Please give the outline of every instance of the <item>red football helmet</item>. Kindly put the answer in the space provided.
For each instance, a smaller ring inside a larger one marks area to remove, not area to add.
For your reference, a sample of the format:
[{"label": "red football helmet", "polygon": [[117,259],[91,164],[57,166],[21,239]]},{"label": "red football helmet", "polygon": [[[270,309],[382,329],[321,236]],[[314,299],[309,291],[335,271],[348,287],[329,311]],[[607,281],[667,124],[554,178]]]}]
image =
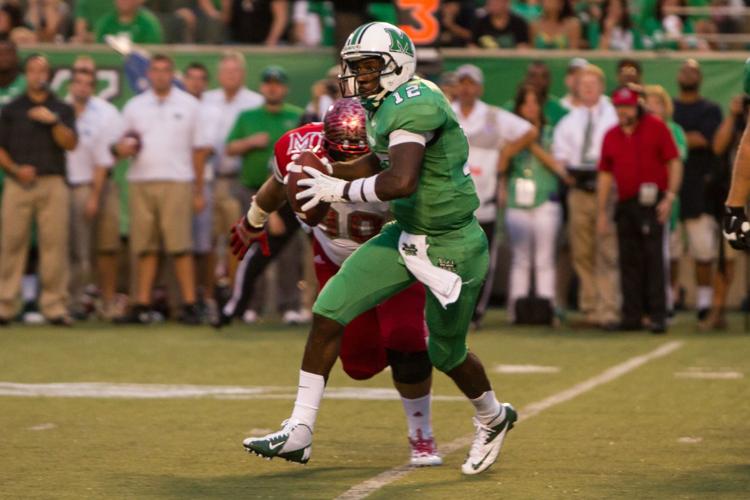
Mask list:
[{"label": "red football helmet", "polygon": [[370,152],[367,141],[366,128],[366,112],[357,99],[340,99],[329,108],[324,119],[323,147],[326,153],[330,158],[336,161],[346,161]]}]

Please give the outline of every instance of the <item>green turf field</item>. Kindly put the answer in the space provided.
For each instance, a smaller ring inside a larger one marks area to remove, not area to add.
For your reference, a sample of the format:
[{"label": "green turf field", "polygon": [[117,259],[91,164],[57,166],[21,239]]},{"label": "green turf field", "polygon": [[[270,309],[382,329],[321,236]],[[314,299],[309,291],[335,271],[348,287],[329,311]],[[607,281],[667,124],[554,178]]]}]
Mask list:
[{"label": "green turf field", "polygon": [[[275,430],[290,413],[306,330],[266,324],[252,328],[237,325],[223,331],[167,325],[139,328],[91,325],[65,330],[46,327],[16,327],[0,330],[0,488],[2,498],[335,498],[355,486],[403,464],[408,458],[405,422],[398,399],[373,399],[377,391],[348,391],[344,388],[390,388],[387,372],[362,384],[350,380],[337,368],[328,384],[336,398],[323,401],[310,463],[306,467],[279,461],[268,462],[242,452],[241,440],[252,432]],[[561,498],[750,498],[750,336],[741,331],[742,317],[733,316],[730,333],[698,333],[692,315],[681,316],[668,335],[612,334],[565,328],[554,330],[509,328],[494,314],[485,329],[470,336],[470,346],[484,361],[499,397],[514,403],[525,419],[509,434],[499,463],[479,477],[463,478],[458,470],[466,450],[456,439],[472,434],[471,409],[444,375],[435,375],[434,394],[445,397],[435,402],[433,422],[439,446],[456,448],[439,468],[413,470],[372,491],[371,498],[520,499]],[[499,373],[492,370],[499,365],[531,365],[547,368],[541,373]],[[564,395],[572,387],[579,393],[552,406],[534,405]],[[623,373],[604,384],[600,375],[617,366]],[[185,396],[208,388],[222,394]],[[641,358],[664,346],[661,356]],[[643,361],[641,366],[622,364],[634,359]],[[598,379],[591,388],[580,383]]]}]

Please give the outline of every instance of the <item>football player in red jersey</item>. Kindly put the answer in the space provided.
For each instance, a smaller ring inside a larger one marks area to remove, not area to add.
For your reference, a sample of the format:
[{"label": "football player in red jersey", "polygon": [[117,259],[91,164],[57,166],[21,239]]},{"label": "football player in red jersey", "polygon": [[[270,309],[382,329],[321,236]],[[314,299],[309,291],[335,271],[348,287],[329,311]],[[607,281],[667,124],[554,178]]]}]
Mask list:
[{"label": "football player in red jersey", "polygon": [[[390,365],[395,386],[401,396],[408,424],[412,464],[426,466],[442,464],[432,433],[430,418],[431,365],[426,348],[427,329],[424,319],[425,293],[422,283],[417,283],[358,317],[347,325],[342,341],[340,355],[344,371],[353,378],[359,380],[369,379]],[[365,127],[365,111],[355,99],[341,99],[330,108],[323,122],[311,123],[288,132],[277,141],[274,149],[273,174],[258,191],[247,214],[232,229],[232,249],[241,258],[248,249],[256,256],[266,242],[264,228],[269,213],[282,207],[287,201],[286,186],[287,166],[294,163],[295,154],[303,150],[312,150],[324,161],[346,161],[369,152]],[[386,220],[388,212],[388,203],[334,203],[321,223],[312,228],[315,271],[321,289],[348,257],[363,243],[378,233]]]}]

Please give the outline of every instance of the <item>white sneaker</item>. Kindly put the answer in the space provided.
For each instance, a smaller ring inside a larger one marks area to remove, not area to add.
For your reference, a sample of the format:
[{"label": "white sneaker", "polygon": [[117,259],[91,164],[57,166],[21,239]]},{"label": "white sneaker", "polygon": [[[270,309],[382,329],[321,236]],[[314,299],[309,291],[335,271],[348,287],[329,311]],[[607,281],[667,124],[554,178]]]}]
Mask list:
[{"label": "white sneaker", "polygon": [[496,461],[506,435],[517,419],[517,413],[511,404],[503,403],[500,411],[496,417],[486,425],[473,418],[476,429],[475,437],[465,461],[462,466],[462,473],[469,475],[479,474],[488,468]]},{"label": "white sneaker", "polygon": [[245,324],[253,324],[257,322],[259,318],[258,314],[253,310],[246,310],[243,315],[242,320]]},{"label": "white sneaker", "polygon": [[411,450],[411,457],[410,461],[411,465],[420,467],[429,466],[435,466],[442,465],[443,461],[440,455],[438,455],[436,443],[433,437],[423,438],[421,430],[417,430],[417,434],[415,438],[409,438],[409,442]]},{"label": "white sneaker", "polygon": [[283,313],[282,320],[285,325],[296,325],[300,323],[300,318],[298,312],[294,310],[288,310]]},{"label": "white sneaker", "polygon": [[281,430],[262,437],[248,437],[243,442],[244,449],[249,452],[265,458],[269,460],[275,457],[283,458],[288,461],[304,464],[308,462],[311,454],[312,430],[296,418],[283,421]]}]

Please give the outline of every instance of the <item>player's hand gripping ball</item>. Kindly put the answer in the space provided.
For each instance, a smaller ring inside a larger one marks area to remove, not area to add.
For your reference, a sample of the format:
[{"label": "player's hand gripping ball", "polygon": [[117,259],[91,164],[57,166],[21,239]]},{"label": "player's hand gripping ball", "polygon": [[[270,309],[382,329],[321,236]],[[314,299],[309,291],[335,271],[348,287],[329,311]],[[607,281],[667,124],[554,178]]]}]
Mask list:
[{"label": "player's hand gripping ball", "polygon": [[310,174],[304,171],[304,167],[310,167],[324,174],[330,174],[330,165],[319,158],[311,151],[304,151],[292,159],[294,161],[287,166],[288,177],[287,180],[287,196],[291,207],[297,216],[306,224],[312,227],[320,223],[324,218],[330,207],[330,203],[322,202],[307,210],[302,209],[309,200],[309,198],[297,199],[297,194],[307,189],[306,186],[298,185],[299,180],[313,178]]}]

